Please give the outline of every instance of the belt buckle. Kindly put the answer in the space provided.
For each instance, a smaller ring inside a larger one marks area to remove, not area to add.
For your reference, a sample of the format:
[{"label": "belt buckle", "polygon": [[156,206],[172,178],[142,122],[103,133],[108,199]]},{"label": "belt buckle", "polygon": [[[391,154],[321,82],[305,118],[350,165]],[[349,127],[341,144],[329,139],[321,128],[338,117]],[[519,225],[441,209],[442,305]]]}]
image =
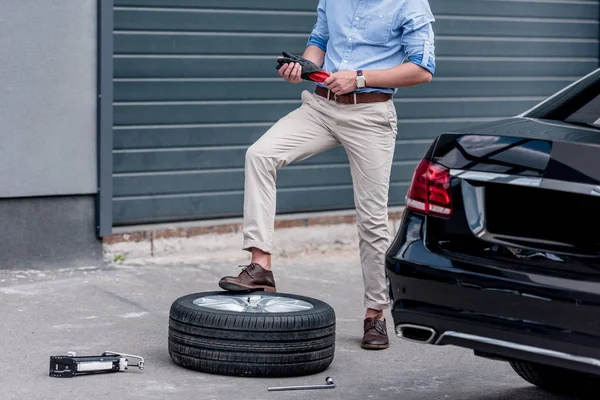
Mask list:
[{"label": "belt buckle", "polygon": [[[327,100],[332,100],[331,96],[332,92],[330,89],[328,89]],[[333,101],[337,103],[337,94],[333,93]]]},{"label": "belt buckle", "polygon": [[[332,92],[330,89],[326,89],[328,90],[327,95],[327,100],[332,100],[337,103],[339,104],[337,100],[338,97],[337,94],[333,93]],[[331,94],[333,94],[333,98],[332,99]]]},{"label": "belt buckle", "polygon": [[[353,103],[354,105],[358,104],[357,93],[355,92],[353,92]],[[343,103],[339,103],[337,99],[338,99],[338,95],[334,93],[333,94],[333,101],[337,103],[337,104],[341,104]],[[330,100],[331,100],[331,90],[328,89],[327,99]]]}]

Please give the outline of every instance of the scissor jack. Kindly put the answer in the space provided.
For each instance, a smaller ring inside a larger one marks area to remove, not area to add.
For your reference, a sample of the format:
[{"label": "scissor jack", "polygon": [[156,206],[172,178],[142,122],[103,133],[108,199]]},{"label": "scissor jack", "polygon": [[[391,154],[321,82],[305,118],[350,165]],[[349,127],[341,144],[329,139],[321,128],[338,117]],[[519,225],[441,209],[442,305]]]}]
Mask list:
[{"label": "scissor jack", "polygon": [[[76,356],[76,352],[68,352],[66,356],[50,356],[49,376],[53,377],[64,378],[73,377],[77,375],[98,373],[115,372],[123,371],[127,370],[129,366],[135,366],[142,370],[144,369],[144,359],[138,356],[108,351],[106,351],[99,356]],[[137,359],[137,362],[130,362],[130,359]]]}]

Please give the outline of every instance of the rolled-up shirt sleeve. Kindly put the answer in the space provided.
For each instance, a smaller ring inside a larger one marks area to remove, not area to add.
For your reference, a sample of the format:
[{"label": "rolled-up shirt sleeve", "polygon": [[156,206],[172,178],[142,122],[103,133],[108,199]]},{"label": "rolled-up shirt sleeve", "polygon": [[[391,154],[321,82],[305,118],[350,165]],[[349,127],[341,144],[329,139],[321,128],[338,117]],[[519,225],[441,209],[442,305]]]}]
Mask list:
[{"label": "rolled-up shirt sleeve", "polygon": [[435,58],[435,50],[433,24],[435,20],[426,1],[421,2],[417,1],[416,3],[426,3],[416,7],[415,3],[406,2],[414,6],[408,6],[402,16],[402,33],[401,40],[403,49],[409,61],[426,69],[432,74],[434,74],[436,65]]},{"label": "rolled-up shirt sleeve", "polygon": [[307,46],[312,45],[319,47],[322,51],[327,51],[327,44],[329,40],[329,32],[327,23],[327,19],[325,11],[325,4],[326,0],[320,0],[318,4],[317,11],[317,21],[313,28],[308,40]]}]

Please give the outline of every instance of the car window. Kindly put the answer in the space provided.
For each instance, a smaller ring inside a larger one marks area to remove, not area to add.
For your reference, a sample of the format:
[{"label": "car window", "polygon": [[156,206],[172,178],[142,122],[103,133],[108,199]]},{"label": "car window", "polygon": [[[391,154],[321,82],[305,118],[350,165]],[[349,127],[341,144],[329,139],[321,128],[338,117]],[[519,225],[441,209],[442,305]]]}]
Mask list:
[{"label": "car window", "polygon": [[559,92],[545,101],[539,104],[527,112],[522,115],[526,117],[568,122],[573,124],[584,125],[600,129],[600,68],[579,81]]},{"label": "car window", "polygon": [[600,128],[600,93],[590,101],[583,106],[578,109],[565,119],[566,122],[579,123],[589,124]]}]

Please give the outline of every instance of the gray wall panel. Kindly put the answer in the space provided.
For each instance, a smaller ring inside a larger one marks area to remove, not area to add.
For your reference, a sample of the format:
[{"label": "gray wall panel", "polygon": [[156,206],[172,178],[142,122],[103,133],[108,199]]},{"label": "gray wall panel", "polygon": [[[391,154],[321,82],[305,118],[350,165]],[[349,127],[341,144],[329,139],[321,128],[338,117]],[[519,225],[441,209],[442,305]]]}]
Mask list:
[{"label": "gray wall panel", "polygon": [[194,80],[128,81],[115,81],[115,101],[119,102],[126,101],[175,101],[198,100],[202,101],[247,100],[268,100],[277,99],[298,100],[298,91],[302,89],[311,89],[315,86],[307,83],[301,86],[291,85],[281,79],[271,78],[257,80],[253,79],[243,80],[239,79],[229,80],[220,79],[216,80]]},{"label": "gray wall panel", "polygon": [[0,1],[0,50],[0,197],[19,197],[70,194],[90,194],[97,192],[96,130],[96,0],[71,0],[49,1],[45,0],[11,1]]},{"label": "gray wall panel", "polygon": [[590,40],[584,40],[580,41],[576,40],[567,41],[559,40],[548,40],[545,46],[540,46],[539,40],[531,39],[517,41],[506,39],[487,40],[483,38],[474,38],[470,37],[460,38],[451,38],[443,37],[436,40],[436,54],[440,56],[447,56],[451,57],[464,56],[472,56],[475,54],[479,57],[566,57],[597,58],[599,53],[599,46],[598,42]]},{"label": "gray wall panel", "polygon": [[[114,180],[114,192],[116,197],[195,193],[196,192],[213,192],[236,191],[243,187],[244,181],[244,171],[241,167],[218,170],[203,170],[156,174],[143,173],[139,174],[124,174],[116,176]],[[338,164],[336,165],[291,165],[281,170],[278,174],[278,188],[293,188],[338,185],[352,185],[349,164]],[[396,182],[405,182],[410,181],[416,162],[394,162],[392,173]]]},{"label": "gray wall panel", "polygon": [[[115,29],[126,30],[195,31],[242,32],[259,32],[298,33],[303,34],[314,25],[316,13],[310,12],[306,13],[291,13],[287,14],[267,12],[259,13],[255,11],[239,11],[234,13],[230,11],[202,10],[191,12],[185,10],[161,9],[133,10],[128,9],[122,10],[116,9],[115,14]],[[244,23],[239,23],[242,18]]]},{"label": "gray wall panel", "polygon": [[[230,124],[189,126],[184,125],[167,127],[151,127],[123,128],[115,129],[115,150],[195,147],[218,146],[248,146],[261,137],[272,124],[267,123],[263,124],[242,124],[238,125]],[[398,127],[398,139],[408,140],[413,139],[432,139],[442,131],[462,127],[471,122],[471,118],[464,120],[430,120],[426,121],[416,120],[400,120]]]},{"label": "gray wall panel", "polygon": [[152,127],[128,128],[114,129],[115,150],[136,149],[144,149],[176,147],[186,147],[248,145],[257,140],[270,127],[271,123],[253,125],[249,124],[233,125],[229,124],[198,126]]},{"label": "gray wall panel", "polygon": [[[175,56],[168,57],[117,56],[115,60],[115,78],[222,78],[272,78],[276,72],[273,57],[249,57],[244,59],[244,63],[234,62],[234,58],[225,56],[184,58]],[[474,54],[469,57],[437,57],[436,77],[574,77],[580,77],[597,68],[598,62],[594,59],[556,59],[491,57],[482,58]]]},{"label": "gray wall panel", "polygon": [[[116,33],[115,38],[115,53],[120,54],[137,54],[146,55],[159,54],[190,55],[198,54],[201,48],[202,54],[219,55],[229,55],[236,54],[253,56],[262,55],[271,55],[271,60],[283,50],[301,55],[306,44],[306,38],[303,34],[301,37],[282,37],[277,34],[268,35],[264,34],[243,35],[239,34],[219,34],[209,33],[198,35],[193,35],[178,33],[158,33],[154,34],[126,33]],[[540,46],[538,40],[532,39],[519,41],[509,38],[490,41],[476,36],[458,37],[439,37],[436,41],[436,56],[469,56],[475,54],[481,57],[581,57],[588,58],[598,56],[598,42],[589,40],[579,40],[567,41],[556,39],[547,41],[547,46]]]},{"label": "gray wall panel", "polygon": [[[200,218],[215,218],[241,215],[243,202],[243,191],[232,193],[215,193],[207,194],[201,193],[189,196],[161,196],[132,199],[116,199],[115,204],[114,218],[124,224],[132,224],[143,223],[149,220],[158,222],[184,220]],[[352,187],[347,185],[333,188],[287,189],[279,190],[277,196],[277,213],[283,213],[319,211],[333,209],[346,209],[354,207]],[[407,188],[407,184],[391,184],[389,193],[391,205],[398,205],[403,203]]]},{"label": "gray wall panel", "polygon": [[[314,85],[306,84],[299,86],[292,85],[278,78],[270,79],[266,78],[261,80],[247,79],[230,80],[220,79],[213,80],[203,79],[194,80],[128,81],[115,81],[115,98],[116,102],[163,101],[212,101],[239,100],[270,100],[274,99],[291,100],[298,100],[298,89],[312,89]],[[476,85],[471,78],[460,81],[453,79],[436,78],[430,84],[402,89],[396,94],[396,98],[456,97],[458,95],[466,97],[523,96],[544,97],[554,93],[563,87],[571,83],[574,79],[547,79],[532,81],[525,81],[519,78],[500,80],[492,78],[478,81]]]},{"label": "gray wall panel", "polygon": [[[431,7],[436,15],[514,17],[593,19],[598,15],[599,6],[598,2],[591,0],[574,1],[566,0],[561,2],[539,1],[525,1],[463,0],[429,0]],[[147,7],[201,9],[220,9],[237,12],[247,9],[271,11],[275,10],[290,11],[302,11],[315,14],[317,0],[304,1],[290,0],[204,0],[200,2],[196,0],[115,0],[115,5],[122,7]]]},{"label": "gray wall panel", "polygon": [[214,9],[223,9],[236,11],[245,9],[260,10],[304,11],[315,12],[317,1],[313,0],[304,1],[290,0],[195,0],[115,0],[115,6],[158,7],[178,7],[203,9],[207,8]]},{"label": "gray wall panel", "polygon": [[231,34],[219,35],[212,34],[194,35],[187,35],[179,33],[159,33],[150,35],[135,33],[116,33],[115,38],[115,54],[197,54],[201,48],[202,54],[217,55],[234,55],[238,54],[249,55],[268,55],[273,65],[273,56],[280,55],[282,50],[297,52],[306,45],[306,37],[281,37],[277,35],[270,37],[264,34],[246,35]]},{"label": "gray wall panel", "polygon": [[[156,151],[147,150],[141,151],[124,152],[116,151],[114,155],[114,165],[115,173],[126,173],[137,172],[190,170],[207,169],[240,168],[244,166],[245,155],[247,146],[234,146],[230,147],[220,147],[197,149],[163,149]],[[430,145],[431,140],[425,139],[416,141],[397,141],[394,160],[399,161],[420,159]],[[342,147],[338,147],[295,164],[302,165],[336,164],[349,162]]]},{"label": "gray wall panel", "polygon": [[533,21],[525,19],[510,19],[505,20],[493,18],[480,17],[476,17],[476,20],[465,19],[460,17],[453,18],[447,17],[448,18],[438,17],[435,26],[438,33],[446,35],[485,36],[516,37],[557,38],[575,38],[596,39],[598,36],[598,20],[582,20],[578,21],[564,20],[559,22],[551,21]]},{"label": "gray wall panel", "polygon": [[[115,15],[115,28],[123,31],[148,30],[156,31],[152,35],[161,35],[160,31],[184,31],[188,34],[201,35],[211,31],[226,32],[226,36],[237,36],[232,32],[241,32],[247,35],[272,32],[279,33],[276,37],[280,39],[290,34],[300,33],[306,43],[305,33],[314,25],[316,14],[284,14],[245,12],[233,13],[210,10],[195,12],[188,12],[164,10],[135,11],[129,10],[117,11]],[[479,16],[475,18],[470,17],[437,15],[435,29],[445,35],[492,36],[514,36],[560,38],[582,38],[595,39],[597,35],[598,21],[594,19],[579,20],[553,19],[509,18],[503,19],[495,17]]]},{"label": "gray wall panel", "polygon": [[542,18],[589,19],[595,19],[594,17],[598,15],[599,7],[598,2],[593,0],[573,1],[568,0],[562,1],[531,1],[509,0],[505,1],[487,0],[429,0],[433,12],[437,15],[469,16],[476,17],[484,16],[493,17]]},{"label": "gray wall panel", "polygon": [[[138,103],[127,105],[116,105],[114,109],[115,125],[142,125],[224,123],[249,122],[272,122],[298,107],[301,103],[294,101],[281,101],[240,102],[206,103],[201,104],[188,102],[183,104],[163,103],[148,105]],[[513,115],[525,110],[539,102],[543,98],[516,98],[481,99],[455,98],[445,101],[434,99],[404,99],[396,101],[396,107],[399,118],[448,118],[469,116],[474,117],[497,117]]]},{"label": "gray wall panel", "polygon": [[[246,149],[278,119],[298,106],[300,90],[312,88],[310,84],[290,85],[278,79],[274,60],[281,50],[302,52],[316,16],[315,7],[318,1],[275,0],[116,0],[114,144],[115,221],[120,224],[240,215],[243,197],[243,163]],[[399,90],[395,104],[400,120],[389,204],[402,204],[409,179],[416,163],[438,133],[520,113],[598,66],[599,46],[598,1],[560,2],[468,0],[429,0],[435,15],[437,73],[432,84]],[[353,207],[352,193],[346,155],[340,147],[283,169],[279,175],[278,213]]]}]

